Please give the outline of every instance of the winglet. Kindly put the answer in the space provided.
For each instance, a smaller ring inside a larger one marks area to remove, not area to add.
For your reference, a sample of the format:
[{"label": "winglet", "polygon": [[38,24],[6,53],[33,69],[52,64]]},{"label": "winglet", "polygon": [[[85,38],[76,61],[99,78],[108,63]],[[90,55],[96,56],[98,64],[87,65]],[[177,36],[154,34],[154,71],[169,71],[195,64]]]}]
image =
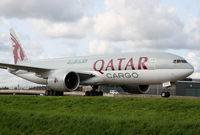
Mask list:
[{"label": "winglet", "polygon": [[18,62],[22,62],[26,60],[28,60],[28,59],[25,54],[21,45],[18,38],[17,37],[14,30],[11,28],[10,31],[10,37],[12,42],[13,48],[14,62],[16,64],[18,64]]}]

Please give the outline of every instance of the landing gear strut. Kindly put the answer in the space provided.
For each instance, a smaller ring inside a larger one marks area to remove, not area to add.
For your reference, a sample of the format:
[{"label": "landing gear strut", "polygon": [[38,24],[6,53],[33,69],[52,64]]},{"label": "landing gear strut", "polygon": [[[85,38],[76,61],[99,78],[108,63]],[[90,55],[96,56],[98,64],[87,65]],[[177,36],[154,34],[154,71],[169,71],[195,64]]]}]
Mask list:
[{"label": "landing gear strut", "polygon": [[91,87],[94,88],[90,91],[86,91],[85,93],[85,96],[103,96],[103,92],[102,91],[98,91],[98,85],[95,85]]},{"label": "landing gear strut", "polygon": [[64,92],[62,91],[58,91],[50,90],[46,90],[45,93],[46,96],[63,96],[64,94]]}]

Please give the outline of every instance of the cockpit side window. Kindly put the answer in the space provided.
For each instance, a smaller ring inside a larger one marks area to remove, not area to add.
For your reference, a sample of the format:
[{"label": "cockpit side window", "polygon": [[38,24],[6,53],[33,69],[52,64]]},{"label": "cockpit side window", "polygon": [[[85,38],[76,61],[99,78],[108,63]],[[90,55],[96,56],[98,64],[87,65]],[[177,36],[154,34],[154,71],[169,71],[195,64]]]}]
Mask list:
[{"label": "cockpit side window", "polygon": [[180,61],[178,58],[177,63],[181,63],[181,59]]},{"label": "cockpit side window", "polygon": [[173,63],[177,63],[177,60],[173,60]]},{"label": "cockpit side window", "polygon": [[187,63],[187,61],[186,60],[177,59],[172,61],[174,62],[173,63],[177,64],[178,63]]},{"label": "cockpit side window", "polygon": [[182,63],[187,63],[187,61],[186,60],[182,60]]}]

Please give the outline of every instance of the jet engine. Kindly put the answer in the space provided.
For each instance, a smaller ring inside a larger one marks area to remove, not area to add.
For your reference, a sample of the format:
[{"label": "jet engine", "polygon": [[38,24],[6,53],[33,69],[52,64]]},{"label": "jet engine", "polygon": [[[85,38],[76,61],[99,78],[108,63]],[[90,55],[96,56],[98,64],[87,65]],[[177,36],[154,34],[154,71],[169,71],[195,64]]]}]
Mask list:
[{"label": "jet engine", "polygon": [[125,91],[129,93],[139,94],[143,94],[148,93],[149,89],[149,85],[125,85],[121,86],[124,90]]},{"label": "jet engine", "polygon": [[50,74],[50,76],[48,78],[48,86],[52,89],[58,91],[72,91],[77,89],[80,83],[80,79],[79,75],[75,72],[70,71],[72,72],[62,71],[63,70],[59,71],[56,71]]}]

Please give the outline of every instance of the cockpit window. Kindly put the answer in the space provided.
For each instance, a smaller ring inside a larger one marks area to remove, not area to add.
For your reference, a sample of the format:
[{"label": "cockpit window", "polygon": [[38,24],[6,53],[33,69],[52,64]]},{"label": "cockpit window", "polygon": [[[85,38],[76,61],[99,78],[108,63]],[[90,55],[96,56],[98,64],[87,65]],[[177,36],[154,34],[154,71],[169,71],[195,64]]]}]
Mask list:
[{"label": "cockpit window", "polygon": [[172,61],[174,62],[173,63],[177,64],[178,63],[187,63],[187,61],[186,60],[177,59]]},{"label": "cockpit window", "polygon": [[181,63],[181,59],[180,61],[178,58],[177,63]]},{"label": "cockpit window", "polygon": [[187,63],[187,61],[186,60],[182,60],[182,63]]}]

